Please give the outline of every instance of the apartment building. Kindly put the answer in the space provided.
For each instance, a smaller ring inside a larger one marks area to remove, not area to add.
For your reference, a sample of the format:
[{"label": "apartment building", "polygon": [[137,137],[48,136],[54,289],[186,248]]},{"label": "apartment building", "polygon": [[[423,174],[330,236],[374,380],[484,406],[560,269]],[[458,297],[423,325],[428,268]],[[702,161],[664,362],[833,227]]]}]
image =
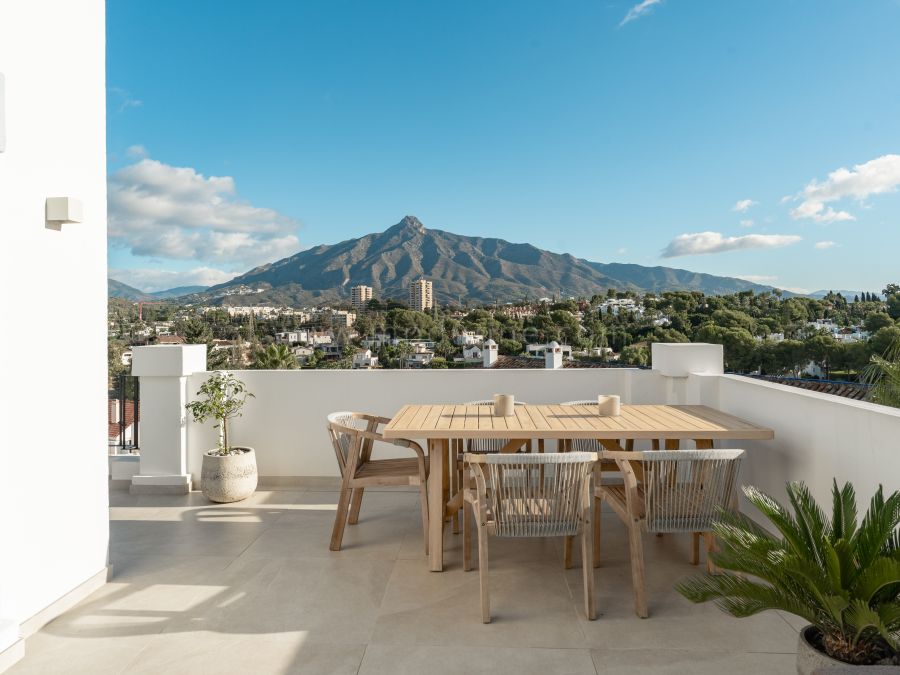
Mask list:
[{"label": "apartment building", "polygon": [[351,288],[351,306],[359,312],[367,310],[368,302],[373,299],[373,291],[372,287],[364,285],[358,285]]},{"label": "apartment building", "polygon": [[410,283],[409,292],[409,308],[414,310],[423,311],[433,308],[433,286],[432,282],[424,279],[419,279]]}]

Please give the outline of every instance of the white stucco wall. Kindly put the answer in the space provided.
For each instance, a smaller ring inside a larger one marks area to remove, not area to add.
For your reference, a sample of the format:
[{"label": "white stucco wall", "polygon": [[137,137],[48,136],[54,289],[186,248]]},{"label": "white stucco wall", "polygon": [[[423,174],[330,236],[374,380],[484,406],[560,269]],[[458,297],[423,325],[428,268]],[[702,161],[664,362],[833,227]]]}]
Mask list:
[{"label": "white stucco wall", "polygon": [[[342,410],[368,412],[390,417],[405,403],[454,403],[489,398],[496,393],[512,393],[519,400],[531,403],[554,403],[575,399],[595,399],[598,394],[620,394],[625,402],[646,403],[659,401],[662,378],[653,372],[629,369],[493,370],[398,370],[238,371],[237,375],[256,396],[246,404],[243,416],[233,421],[232,437],[235,444],[250,445],[257,449],[260,476],[336,476],[340,473],[325,429],[327,413]],[[209,425],[200,425],[188,420],[188,470],[198,486],[203,451],[215,446],[215,437]],[[198,373],[188,379],[188,392],[192,397],[208,374]]]},{"label": "white stucco wall", "polygon": [[743,482],[757,486],[780,499],[784,497],[784,486],[787,481],[804,480],[819,502],[829,509],[832,479],[836,477],[840,485],[849,480],[855,486],[860,514],[867,508],[869,500],[880,483],[887,494],[900,488],[900,410],[738,376],[690,376],[699,401],[776,430],[775,441],[743,442],[748,453],[743,472]]},{"label": "white stucco wall", "polygon": [[[0,5],[0,70],[5,76],[6,151],[0,154],[0,286],[4,291],[3,328],[0,332],[0,353],[4,354],[0,487],[0,615],[22,623],[105,569],[108,545],[106,429],[106,264],[105,13],[104,0],[4,0]],[[44,227],[45,198],[71,196],[84,202],[84,223],[64,225],[59,232]],[[69,326],[64,338],[47,326]]]}]

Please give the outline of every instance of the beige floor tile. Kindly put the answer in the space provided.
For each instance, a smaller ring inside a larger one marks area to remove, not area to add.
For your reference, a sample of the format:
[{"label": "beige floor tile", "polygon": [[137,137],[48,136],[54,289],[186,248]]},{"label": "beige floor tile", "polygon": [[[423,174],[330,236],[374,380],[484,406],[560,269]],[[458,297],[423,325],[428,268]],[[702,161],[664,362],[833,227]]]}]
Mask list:
[{"label": "beige floor tile", "polygon": [[577,612],[560,566],[543,563],[525,563],[498,565],[490,571],[490,591],[493,622],[486,626],[481,621],[478,571],[462,572],[461,567],[438,574],[430,572],[419,561],[397,560],[376,624],[372,643],[473,646],[586,647],[577,617]]},{"label": "beige floor tile", "polygon": [[618,649],[593,650],[592,655],[598,675],[681,675],[687,673],[698,675],[792,675],[796,674],[796,657],[792,654],[735,653],[731,652],[711,651],[715,648],[703,650],[651,649],[626,650]]},{"label": "beige floor tile", "polygon": [[493,647],[448,647],[373,644],[368,646],[358,675],[450,675],[462,673],[494,675],[596,675],[589,651],[585,649],[548,649]]},{"label": "beige floor tile", "polygon": [[254,673],[304,675],[356,675],[366,645],[332,645],[311,642],[307,634],[301,631],[264,634],[226,634],[199,630],[188,633],[159,636],[153,639],[124,672],[130,675],[194,675],[206,673],[221,675],[244,675]]},{"label": "beige floor tile", "polygon": [[26,640],[25,658],[7,671],[7,675],[119,675],[150,641],[153,635],[121,636],[98,638],[85,637],[81,635],[55,634],[54,622]]}]

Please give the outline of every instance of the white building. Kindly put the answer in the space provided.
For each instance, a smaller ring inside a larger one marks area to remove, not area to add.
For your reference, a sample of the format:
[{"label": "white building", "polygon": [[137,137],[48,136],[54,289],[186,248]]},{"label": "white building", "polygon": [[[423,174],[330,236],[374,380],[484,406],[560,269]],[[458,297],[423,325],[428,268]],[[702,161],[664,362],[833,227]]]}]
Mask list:
[{"label": "white building", "polygon": [[363,350],[359,350],[354,354],[352,362],[352,369],[370,369],[378,367],[378,357],[373,355],[370,349],[365,349]]},{"label": "white building", "polygon": [[456,346],[479,345],[484,341],[484,336],[473,331],[466,331],[454,336],[452,340]]},{"label": "white building", "polygon": [[572,347],[569,345],[560,345],[554,342],[547,344],[532,344],[526,345],[526,354],[530,356],[543,357],[552,345],[556,345],[559,349],[564,359],[568,360],[572,358]]},{"label": "white building", "polygon": [[475,360],[477,361],[482,359],[482,348],[477,345],[471,344],[473,345],[468,345],[463,348],[463,360]]},{"label": "white building", "polygon": [[333,327],[351,327],[355,322],[357,317],[357,313],[341,310],[335,310],[331,312],[330,320]]}]

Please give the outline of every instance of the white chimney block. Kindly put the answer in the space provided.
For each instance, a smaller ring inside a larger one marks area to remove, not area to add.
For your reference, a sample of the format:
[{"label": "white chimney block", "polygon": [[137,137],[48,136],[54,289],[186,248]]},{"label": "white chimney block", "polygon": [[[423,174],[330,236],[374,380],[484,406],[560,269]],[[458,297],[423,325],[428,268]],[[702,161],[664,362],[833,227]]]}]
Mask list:
[{"label": "white chimney block", "polygon": [[496,361],[498,356],[498,345],[491,339],[484,342],[482,349],[483,368],[491,368]]},{"label": "white chimney block", "polygon": [[558,342],[552,341],[545,350],[545,368],[550,369],[559,369],[563,367],[563,356],[562,349]]},{"label": "white chimney block", "polygon": [[724,374],[724,359],[723,346],[718,344],[698,343],[653,343],[651,349],[652,369],[665,376],[672,377],[686,377],[690,374]]}]

